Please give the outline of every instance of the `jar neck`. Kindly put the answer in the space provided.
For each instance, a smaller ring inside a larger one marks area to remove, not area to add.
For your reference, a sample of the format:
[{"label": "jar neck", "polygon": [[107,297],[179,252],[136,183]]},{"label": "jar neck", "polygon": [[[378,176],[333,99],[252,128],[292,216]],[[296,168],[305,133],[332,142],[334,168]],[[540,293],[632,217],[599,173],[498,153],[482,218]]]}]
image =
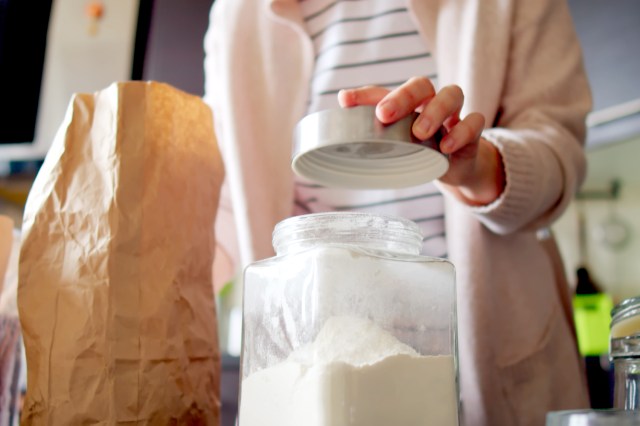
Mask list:
[{"label": "jar neck", "polygon": [[635,335],[618,338],[611,339],[610,346],[610,359],[625,358],[631,358],[640,359],[640,333]]},{"label": "jar neck", "polygon": [[612,326],[621,321],[634,316],[640,316],[640,297],[636,297],[634,298],[626,299],[614,307],[611,313],[612,318],[611,323]]},{"label": "jar neck", "polygon": [[273,233],[273,246],[276,251],[277,255],[286,255],[318,246],[330,244],[350,245],[368,249],[386,251],[400,254],[419,255],[422,244],[422,236],[418,227],[414,222],[399,217],[366,213],[350,212],[331,212],[297,216],[286,219],[277,224]]}]

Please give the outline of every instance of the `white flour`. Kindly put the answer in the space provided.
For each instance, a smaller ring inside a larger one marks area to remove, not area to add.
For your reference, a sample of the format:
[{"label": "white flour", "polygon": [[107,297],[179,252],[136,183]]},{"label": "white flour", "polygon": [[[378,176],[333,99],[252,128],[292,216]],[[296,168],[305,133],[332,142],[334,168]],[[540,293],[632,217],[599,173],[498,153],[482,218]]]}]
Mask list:
[{"label": "white flour", "polygon": [[422,356],[370,321],[352,317],[333,317],[326,322],[313,344],[294,352],[286,361],[252,374],[242,381],[240,408],[240,426],[387,426],[391,425],[414,426],[435,425],[439,426],[458,425],[454,365],[452,356]]}]

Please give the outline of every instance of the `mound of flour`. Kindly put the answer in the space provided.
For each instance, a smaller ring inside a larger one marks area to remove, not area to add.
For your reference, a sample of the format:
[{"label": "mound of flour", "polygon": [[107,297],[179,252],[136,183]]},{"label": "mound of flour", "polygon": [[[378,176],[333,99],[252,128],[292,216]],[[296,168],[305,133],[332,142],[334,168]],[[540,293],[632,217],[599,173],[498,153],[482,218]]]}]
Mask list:
[{"label": "mound of flour", "polygon": [[240,426],[387,426],[391,424],[418,426],[436,425],[440,426],[457,425],[457,399],[454,362],[452,356],[422,356],[371,321],[360,318],[341,316],[328,319],[313,343],[296,351],[284,362],[251,374],[242,381],[240,405]]},{"label": "mound of flour", "polygon": [[290,354],[289,360],[305,364],[325,364],[340,362],[355,366],[360,366],[373,364],[389,356],[402,354],[414,356],[418,356],[417,352],[409,346],[402,343],[393,336],[369,320],[357,317],[338,316],[328,319],[312,344]]}]

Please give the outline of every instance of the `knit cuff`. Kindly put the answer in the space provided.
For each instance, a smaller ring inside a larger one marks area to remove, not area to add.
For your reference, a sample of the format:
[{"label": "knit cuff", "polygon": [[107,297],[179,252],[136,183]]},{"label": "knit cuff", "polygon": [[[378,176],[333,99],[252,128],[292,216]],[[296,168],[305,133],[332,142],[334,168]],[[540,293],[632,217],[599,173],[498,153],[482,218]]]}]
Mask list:
[{"label": "knit cuff", "polygon": [[471,207],[471,211],[490,229],[497,233],[506,233],[511,232],[529,221],[535,213],[536,197],[535,198],[536,177],[539,172],[540,165],[536,164],[534,156],[525,145],[500,136],[498,131],[484,133],[483,137],[497,148],[502,157],[506,182],[503,192],[495,201],[485,206]]}]

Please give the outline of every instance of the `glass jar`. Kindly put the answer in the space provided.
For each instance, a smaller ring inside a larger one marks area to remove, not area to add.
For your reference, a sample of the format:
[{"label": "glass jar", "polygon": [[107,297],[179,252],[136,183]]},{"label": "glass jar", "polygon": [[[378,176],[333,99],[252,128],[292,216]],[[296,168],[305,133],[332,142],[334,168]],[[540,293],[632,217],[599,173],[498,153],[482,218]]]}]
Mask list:
[{"label": "glass jar", "polygon": [[636,426],[640,425],[640,414],[632,411],[613,409],[581,409],[577,410],[554,411],[547,413],[546,420],[546,426]]},{"label": "glass jar", "polygon": [[245,270],[243,305],[243,334],[239,418],[239,426],[319,426],[458,425],[459,404],[454,271],[452,264],[443,259],[420,256],[422,237],[416,223],[397,217],[349,212],[312,214],[289,218],[279,223],[272,234],[276,256],[250,265]]},{"label": "glass jar", "polygon": [[610,353],[610,357],[613,363],[614,373],[614,407],[627,410],[640,410],[640,297],[625,300],[616,306],[612,311]]},{"label": "glass jar", "polygon": [[635,297],[624,300],[614,307],[611,313],[611,338],[617,338],[640,334],[640,297]]}]

